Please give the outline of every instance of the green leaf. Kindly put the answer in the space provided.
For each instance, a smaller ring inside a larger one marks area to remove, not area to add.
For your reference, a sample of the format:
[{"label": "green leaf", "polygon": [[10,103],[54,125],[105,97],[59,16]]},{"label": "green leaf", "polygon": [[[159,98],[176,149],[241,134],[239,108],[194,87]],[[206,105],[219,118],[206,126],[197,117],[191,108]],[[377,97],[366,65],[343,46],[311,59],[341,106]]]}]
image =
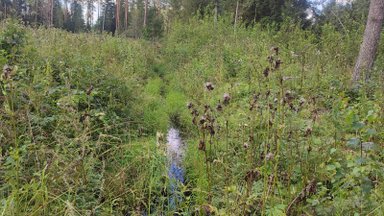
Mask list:
[{"label": "green leaf", "polygon": [[354,149],[358,148],[360,143],[360,139],[358,138],[352,138],[350,139],[349,139],[347,143],[347,147]]}]

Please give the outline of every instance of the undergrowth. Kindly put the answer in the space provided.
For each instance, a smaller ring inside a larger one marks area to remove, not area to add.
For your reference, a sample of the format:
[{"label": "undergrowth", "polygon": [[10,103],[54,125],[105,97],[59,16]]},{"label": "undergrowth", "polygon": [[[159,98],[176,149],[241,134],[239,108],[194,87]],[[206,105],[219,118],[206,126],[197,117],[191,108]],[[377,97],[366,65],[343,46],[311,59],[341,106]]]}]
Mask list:
[{"label": "undergrowth", "polygon": [[2,24],[0,42],[1,51],[0,62],[3,67],[0,98],[0,201],[1,215],[171,215],[176,212],[169,204],[169,180],[167,176],[167,160],[162,148],[156,146],[154,134],[158,131],[165,133],[169,126],[180,128],[186,141],[186,181],[179,191],[183,198],[177,205],[177,215],[380,215],[384,214],[383,138],[384,110],[382,81],[383,52],[379,53],[371,81],[358,91],[350,90],[350,78],[363,29],[345,34],[326,24],[317,35],[288,22],[283,24],[280,30],[258,26],[248,29],[239,26],[235,32],[230,22],[224,19],[215,27],[208,19],[191,19],[188,24],[175,22],[172,29],[159,43],[92,34],[72,34],[54,29],[29,29],[10,21]]}]

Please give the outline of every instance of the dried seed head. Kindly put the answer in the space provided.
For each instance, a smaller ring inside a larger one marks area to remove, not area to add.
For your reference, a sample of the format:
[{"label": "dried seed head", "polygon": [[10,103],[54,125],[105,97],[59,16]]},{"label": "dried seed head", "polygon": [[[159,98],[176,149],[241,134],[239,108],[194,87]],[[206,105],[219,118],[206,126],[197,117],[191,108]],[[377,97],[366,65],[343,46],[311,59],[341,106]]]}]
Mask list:
[{"label": "dried seed head", "polygon": [[306,129],[305,133],[305,137],[306,137],[312,134],[312,128],[308,126]]},{"label": "dried seed head", "polygon": [[307,149],[308,153],[312,151],[312,147],[310,146],[309,145]]},{"label": "dried seed head", "polygon": [[270,96],[271,92],[269,89],[266,93],[266,97],[268,98]]},{"label": "dried seed head", "polygon": [[263,71],[263,75],[267,78],[269,76],[270,68],[268,67]]},{"label": "dried seed head", "polygon": [[252,183],[260,177],[260,175],[259,171],[255,170],[251,170],[247,172],[245,177],[245,181],[249,183]]},{"label": "dried seed head", "polygon": [[191,115],[195,116],[195,117],[199,115],[199,113],[197,109],[192,109],[191,114]]},{"label": "dried seed head", "polygon": [[279,55],[279,47],[271,47],[271,51],[275,52],[276,55]]},{"label": "dried seed head", "polygon": [[192,102],[188,102],[187,104],[187,108],[190,109],[192,109],[194,106]]},{"label": "dried seed head", "polygon": [[266,160],[273,160],[274,158],[274,154],[269,152],[266,156]]},{"label": "dried seed head", "polygon": [[283,62],[279,59],[278,58],[275,62],[274,69],[276,69],[276,70],[280,68],[280,67]]},{"label": "dried seed head", "polygon": [[205,115],[204,115],[202,116],[201,117],[199,122],[202,126],[207,120],[207,116]]},{"label": "dried seed head", "polygon": [[302,106],[303,106],[306,101],[302,96],[299,101],[299,105]]},{"label": "dried seed head", "polygon": [[3,73],[4,79],[9,79],[10,77],[11,71],[12,73],[12,69],[9,65],[5,64],[7,65],[4,65],[3,69]]},{"label": "dried seed head", "polygon": [[254,135],[252,134],[250,135],[249,136],[249,142],[253,143],[254,141]]},{"label": "dried seed head", "polygon": [[223,108],[220,102],[220,100],[216,107],[216,110],[220,112],[224,109]]},{"label": "dried seed head", "polygon": [[223,98],[224,104],[228,104],[231,99],[231,95],[230,97],[229,93],[224,93]]},{"label": "dried seed head", "polygon": [[211,107],[208,105],[204,105],[204,106],[205,111],[203,112],[207,113],[210,109],[211,111]]},{"label": "dried seed head", "polygon": [[256,101],[258,101],[260,94],[259,92],[258,94],[254,94],[253,96],[253,100]]},{"label": "dried seed head", "polygon": [[214,90],[214,86],[211,82],[207,82],[206,81],[205,86],[208,91],[210,91]]},{"label": "dried seed head", "polygon": [[202,151],[205,151],[206,150],[206,146],[204,140],[200,140],[199,143],[198,149]]},{"label": "dried seed head", "polygon": [[274,98],[274,103],[277,103],[278,102],[278,98]]},{"label": "dried seed head", "polygon": [[91,94],[94,88],[94,86],[92,85],[87,89],[86,94],[89,95]]},{"label": "dried seed head", "polygon": [[215,131],[212,125],[208,125],[207,128],[208,129],[211,136],[214,136],[215,135]]}]

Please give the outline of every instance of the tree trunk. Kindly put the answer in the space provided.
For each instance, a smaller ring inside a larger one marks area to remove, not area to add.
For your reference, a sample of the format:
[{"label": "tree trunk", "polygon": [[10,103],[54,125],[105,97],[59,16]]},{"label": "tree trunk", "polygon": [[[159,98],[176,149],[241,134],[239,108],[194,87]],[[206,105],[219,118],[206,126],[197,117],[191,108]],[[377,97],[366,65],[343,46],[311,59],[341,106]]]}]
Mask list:
[{"label": "tree trunk", "polygon": [[50,18],[49,23],[50,21],[49,27],[52,27],[53,25],[53,14],[54,4],[54,0],[50,0]]},{"label": "tree trunk", "polygon": [[143,27],[146,27],[147,21],[147,16],[148,4],[148,0],[145,0],[144,3],[145,3],[144,10],[144,16]]},{"label": "tree trunk", "polygon": [[126,30],[128,30],[128,17],[129,5],[129,1],[127,0],[125,0],[125,13],[124,28]]},{"label": "tree trunk", "polygon": [[236,33],[237,23],[238,16],[239,4],[239,0],[238,0],[236,4],[235,18],[234,23],[234,29]]},{"label": "tree trunk", "polygon": [[368,18],[364,35],[363,42],[361,45],[359,54],[354,70],[352,80],[354,85],[356,86],[360,79],[362,72],[366,73],[365,76],[365,82],[370,78],[370,71],[373,66],[380,38],[384,15],[384,0],[371,0]]},{"label": "tree trunk", "polygon": [[218,18],[218,12],[219,8],[218,10],[219,4],[219,0],[215,0],[215,9],[214,24],[215,28],[217,26]]},{"label": "tree trunk", "polygon": [[119,32],[120,24],[120,2],[121,4],[120,0],[116,0],[116,6],[115,21],[115,27],[117,32]]}]

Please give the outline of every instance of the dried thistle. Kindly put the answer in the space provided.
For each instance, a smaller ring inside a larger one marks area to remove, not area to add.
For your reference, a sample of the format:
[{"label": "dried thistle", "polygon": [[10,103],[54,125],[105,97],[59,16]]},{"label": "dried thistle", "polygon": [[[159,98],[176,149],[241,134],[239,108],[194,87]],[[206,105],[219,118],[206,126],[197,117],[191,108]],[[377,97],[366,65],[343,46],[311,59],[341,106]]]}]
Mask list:
[{"label": "dried thistle", "polygon": [[267,78],[269,76],[270,68],[268,67],[263,71],[263,75]]},{"label": "dried thistle", "polygon": [[312,134],[312,128],[308,126],[306,129],[305,134],[304,136],[307,137]]},{"label": "dried thistle", "polygon": [[94,88],[94,86],[92,85],[87,89],[86,94],[89,95],[91,94]]},{"label": "dried thistle", "polygon": [[220,112],[223,110],[223,105],[222,107],[220,100],[216,107],[216,110]]},{"label": "dried thistle", "polygon": [[204,140],[200,140],[199,143],[198,149],[201,151],[205,151],[206,149],[205,141]]},{"label": "dried thistle", "polygon": [[207,120],[207,116],[205,115],[204,115],[202,116],[201,117],[199,122],[202,126]]},{"label": "dried thistle", "polygon": [[205,88],[209,91],[215,90],[214,89],[214,85],[210,82],[206,82],[205,84]]},{"label": "dried thistle", "polygon": [[188,102],[187,104],[187,108],[190,109],[192,109],[194,106],[192,102]]},{"label": "dried thistle", "polygon": [[251,170],[247,172],[245,177],[245,181],[250,184],[251,183],[252,183],[257,180],[260,176],[260,172],[256,170]]},{"label": "dried thistle", "polygon": [[270,152],[266,155],[266,160],[268,160],[269,161],[274,159],[274,154]]},{"label": "dried thistle", "polygon": [[230,93],[224,93],[223,97],[223,101],[226,106],[230,101],[231,99],[231,96],[228,94]]},{"label": "dried thistle", "polygon": [[194,109],[191,111],[191,115],[195,116],[195,117],[199,115],[199,113],[197,109]]},{"label": "dried thistle", "polygon": [[279,59],[278,58],[275,62],[274,67],[275,70],[279,69],[281,65],[283,62]]},{"label": "dried thistle", "polygon": [[9,79],[12,71],[12,69],[9,65],[5,64],[7,65],[4,65],[3,70],[3,75],[4,79]]},{"label": "dried thistle", "polygon": [[279,55],[279,47],[271,47],[271,51],[275,52],[275,55]]}]

